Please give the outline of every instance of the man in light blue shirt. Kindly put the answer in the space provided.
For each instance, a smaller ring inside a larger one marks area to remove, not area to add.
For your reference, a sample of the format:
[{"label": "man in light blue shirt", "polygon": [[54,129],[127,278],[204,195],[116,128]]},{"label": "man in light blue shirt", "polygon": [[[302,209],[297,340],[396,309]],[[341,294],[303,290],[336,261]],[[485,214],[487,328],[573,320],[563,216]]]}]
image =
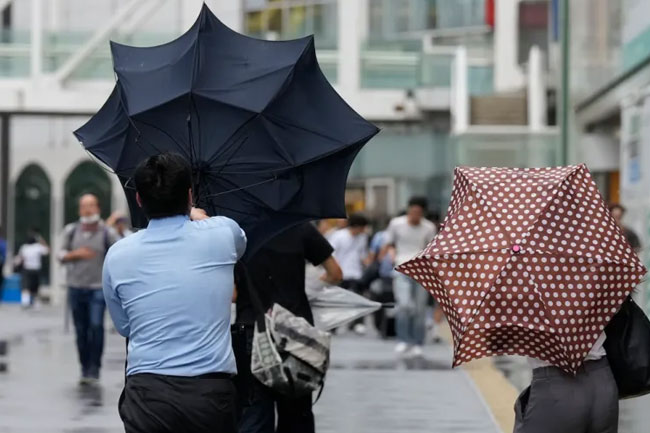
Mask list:
[{"label": "man in light blue shirt", "polygon": [[149,158],[137,168],[134,178],[139,202],[150,220],[147,228],[117,242],[107,254],[103,272],[103,289],[108,309],[118,332],[128,338],[127,380],[119,410],[127,432],[208,431],[235,432],[235,397],[231,377],[237,370],[230,337],[230,310],[234,287],[233,272],[235,264],[245,251],[247,237],[235,221],[222,217],[209,218],[201,209],[191,209],[191,169],[181,155],[165,154]]}]

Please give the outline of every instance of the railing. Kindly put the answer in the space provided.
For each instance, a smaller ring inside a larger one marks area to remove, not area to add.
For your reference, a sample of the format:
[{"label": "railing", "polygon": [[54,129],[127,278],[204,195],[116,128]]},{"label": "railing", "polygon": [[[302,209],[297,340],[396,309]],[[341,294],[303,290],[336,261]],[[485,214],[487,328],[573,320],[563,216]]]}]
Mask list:
[{"label": "railing", "polygon": [[[451,68],[454,57],[454,47],[437,47],[433,50],[423,50],[422,41],[412,40],[396,41],[369,41],[361,50],[361,87],[369,89],[386,89],[449,88],[451,84]],[[30,73],[30,31],[12,31],[0,32],[0,78],[21,78],[28,77]],[[57,32],[45,34],[43,39],[43,73],[52,73],[68,60],[91,35],[87,32]],[[109,47],[109,43],[104,43],[98,48],[75,69],[71,75],[71,80],[113,80],[114,76]],[[470,94],[478,95],[492,92],[493,72],[492,65],[488,62],[473,63],[470,58],[468,81]],[[152,46],[172,40],[177,35],[168,33],[148,33],[138,32],[130,36],[117,34],[113,35],[113,39],[122,43],[139,46]],[[332,84],[338,83],[338,51],[331,49],[318,49],[319,62],[324,73]]]},{"label": "railing", "polygon": [[[0,78],[22,78],[30,75],[30,31],[19,31],[13,30],[0,32]],[[57,32],[45,34],[43,44],[43,72],[48,73],[56,71],[91,35],[86,32]],[[91,54],[71,75],[72,80],[114,80],[109,44],[105,43]],[[121,43],[138,46],[153,46],[173,40],[177,35],[173,34],[151,33],[138,33],[127,36],[116,34],[112,39]],[[319,62],[324,73],[333,84],[337,82],[337,52],[330,50],[318,51]]]},{"label": "railing", "polygon": [[520,128],[514,127],[473,127],[470,132],[454,137],[454,141],[456,156],[454,160],[456,165],[481,166],[537,167],[552,166],[559,165],[559,137],[557,129],[549,129],[545,131],[536,133],[530,132],[525,126]]}]

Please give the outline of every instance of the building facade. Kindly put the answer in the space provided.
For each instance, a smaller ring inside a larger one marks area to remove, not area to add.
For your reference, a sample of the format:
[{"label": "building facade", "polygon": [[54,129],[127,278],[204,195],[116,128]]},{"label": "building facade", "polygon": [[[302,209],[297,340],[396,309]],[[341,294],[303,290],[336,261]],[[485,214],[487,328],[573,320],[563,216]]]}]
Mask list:
[{"label": "building facade", "polygon": [[[541,166],[558,164],[557,140],[553,103],[557,39],[553,33],[555,1],[498,0],[215,0],[207,2],[215,14],[231,28],[255,37],[279,40],[314,34],[320,66],[336,90],[363,116],[379,125],[383,131],[359,154],[349,176],[348,207],[382,219],[400,212],[411,195],[426,195],[434,211],[445,212],[455,165]],[[201,0],[119,0],[91,3],[84,0],[0,1],[3,12],[3,41],[0,46],[0,135],[7,162],[5,174],[7,188],[2,211],[12,249],[19,246],[29,226],[40,228],[56,249],[62,225],[74,218],[74,203],[81,192],[95,191],[102,196],[104,211],[126,208],[116,179],[93,162],[71,133],[99,108],[114,86],[108,39],[143,46],[167,42],[184,32],[194,21],[202,4]],[[51,262],[51,293],[54,300],[61,300],[61,267]]]},{"label": "building facade", "polygon": [[[600,0],[594,1],[580,0],[572,3],[572,15],[571,22],[575,32],[572,36],[572,49],[585,55],[576,56],[571,68],[573,91],[572,95],[574,110],[572,158],[576,161],[586,161],[588,165],[599,168],[601,174],[601,190],[610,201],[622,203],[628,210],[625,222],[641,237],[643,246],[641,254],[646,266],[650,265],[650,256],[648,249],[650,240],[650,142],[650,3],[643,0]],[[650,297],[641,293],[639,299],[646,304],[646,310],[650,312]]]}]

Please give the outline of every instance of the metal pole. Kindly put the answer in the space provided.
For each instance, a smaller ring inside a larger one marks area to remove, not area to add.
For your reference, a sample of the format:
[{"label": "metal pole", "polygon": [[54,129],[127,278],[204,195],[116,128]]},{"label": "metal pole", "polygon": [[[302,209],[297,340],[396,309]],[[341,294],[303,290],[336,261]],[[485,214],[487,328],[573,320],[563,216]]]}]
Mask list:
[{"label": "metal pole", "polygon": [[561,18],[562,22],[561,45],[562,56],[561,83],[561,161],[561,165],[567,165],[569,161],[569,121],[570,99],[570,73],[569,69],[570,65],[570,35],[569,31],[570,13],[570,7],[569,0],[563,0]]},{"label": "metal pole", "polygon": [[9,162],[10,156],[10,145],[9,141],[10,133],[10,114],[2,114],[0,117],[0,198],[1,202],[0,219],[0,227],[3,231],[8,232],[8,227],[9,191],[9,170],[10,166]]},{"label": "metal pole", "polygon": [[42,73],[43,68],[42,64],[43,60],[43,10],[42,0],[32,0],[31,21],[31,62],[31,77],[35,80],[39,79]]}]

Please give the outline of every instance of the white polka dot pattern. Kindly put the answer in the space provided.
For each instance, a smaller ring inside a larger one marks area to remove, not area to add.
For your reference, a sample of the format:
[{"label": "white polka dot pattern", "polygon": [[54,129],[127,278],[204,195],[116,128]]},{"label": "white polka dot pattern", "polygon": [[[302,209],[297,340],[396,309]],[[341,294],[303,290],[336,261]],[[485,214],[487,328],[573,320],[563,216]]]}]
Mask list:
[{"label": "white polka dot pattern", "polygon": [[417,280],[438,300],[450,323],[454,340],[454,366],[485,356],[508,354],[530,356],[547,361],[569,372],[575,373],[609,321],[646,272],[643,266],[609,213],[585,165],[564,167],[528,169],[458,167],[455,172],[451,202],[441,232],[420,255],[398,267],[399,271]]}]

